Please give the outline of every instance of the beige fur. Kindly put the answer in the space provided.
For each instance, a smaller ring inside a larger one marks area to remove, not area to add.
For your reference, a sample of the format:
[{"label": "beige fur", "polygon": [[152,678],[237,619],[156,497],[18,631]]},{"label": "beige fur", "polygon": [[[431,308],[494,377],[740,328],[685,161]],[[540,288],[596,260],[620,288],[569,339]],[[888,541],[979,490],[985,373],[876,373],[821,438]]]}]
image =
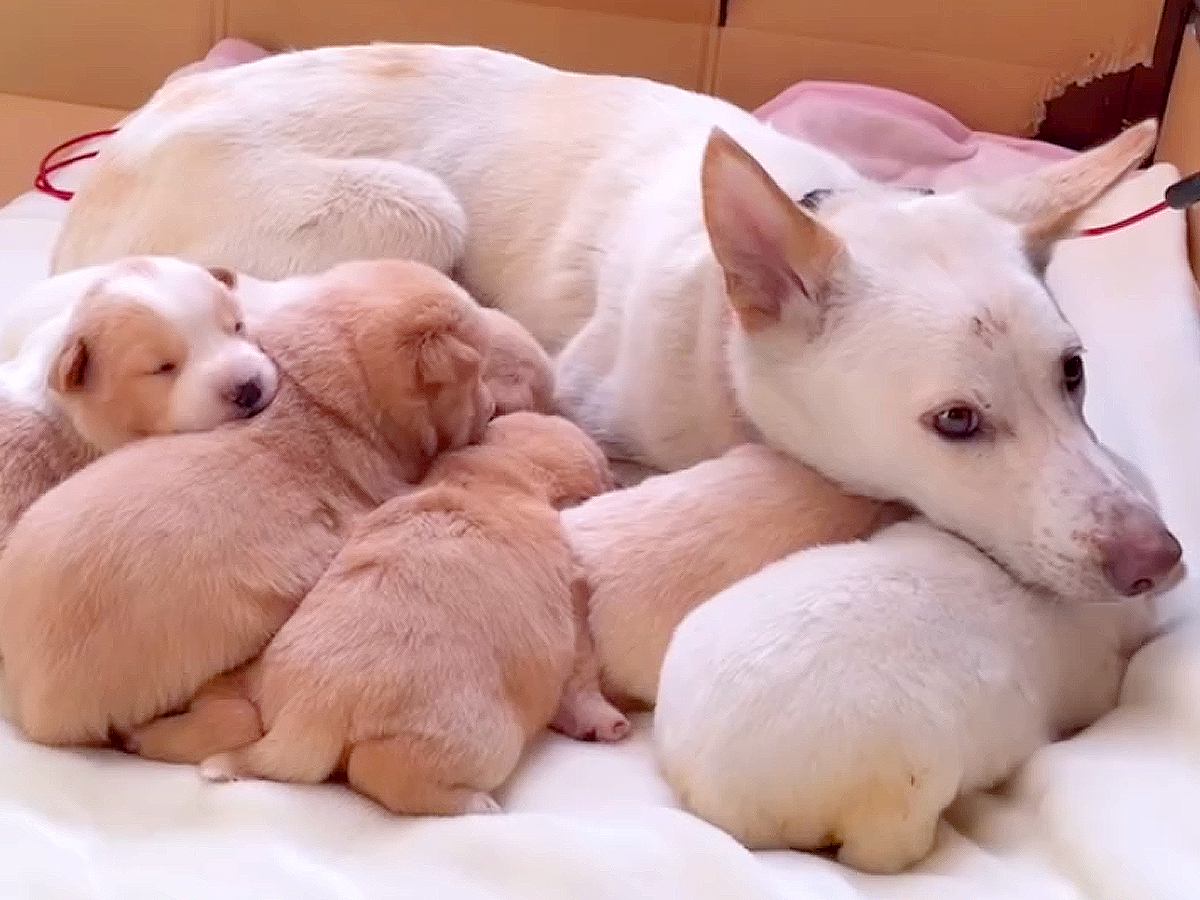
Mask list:
[{"label": "beige fur", "polygon": [[491,333],[491,351],[485,366],[484,377],[496,403],[497,414],[501,415],[525,410],[551,414],[554,410],[554,387],[553,364],[549,356],[528,331],[512,317],[498,310],[488,308],[484,310]]},{"label": "beige fur", "polygon": [[608,694],[653,706],[661,667],[673,631],[690,611],[725,589],[769,564],[803,548],[861,538],[906,514],[901,507],[849,495],[811,469],[781,454],[760,445],[745,445],[688,469],[648,479],[638,486],[598,497],[563,513],[564,525],[591,585],[590,624],[600,663],[603,687]]},{"label": "beige fur", "polygon": [[0,553],[2,553],[10,530],[24,511],[44,493],[85,465],[95,456],[95,451],[84,442],[60,413],[52,409],[46,410],[0,394]]},{"label": "beige fur", "polygon": [[247,423],[204,433],[155,438],[133,444],[96,462],[40,498],[13,529],[0,563],[0,643],[11,706],[18,724],[33,740],[56,745],[104,741],[112,728],[127,729],[183,705],[205,681],[258,653],[324,571],[357,517],[422,477],[433,455],[477,437],[493,406],[479,382],[487,329],[476,304],[447,278],[416,263],[348,263],[313,281],[313,297],[285,308],[264,330],[263,341],[282,372],[279,396],[263,414]]},{"label": "beige fur", "polygon": [[[510,775],[530,737],[555,719],[579,736],[614,740],[627,732],[628,722],[601,699],[587,673],[591,660],[576,568],[555,508],[612,486],[600,449],[565,419],[520,412],[491,422],[482,444],[441,457],[421,491],[391,500],[365,519],[324,576],[256,662],[238,676],[219,679],[190,712],[151,724],[132,735],[129,746],[148,756],[186,762],[227,738],[227,745],[241,744],[260,710],[267,735],[249,747],[209,759],[202,768],[212,778],[255,776],[287,781],[318,782],[342,768],[352,786],[397,813],[441,815],[497,809],[489,794]],[[229,698],[235,685],[254,701],[239,708]]]}]

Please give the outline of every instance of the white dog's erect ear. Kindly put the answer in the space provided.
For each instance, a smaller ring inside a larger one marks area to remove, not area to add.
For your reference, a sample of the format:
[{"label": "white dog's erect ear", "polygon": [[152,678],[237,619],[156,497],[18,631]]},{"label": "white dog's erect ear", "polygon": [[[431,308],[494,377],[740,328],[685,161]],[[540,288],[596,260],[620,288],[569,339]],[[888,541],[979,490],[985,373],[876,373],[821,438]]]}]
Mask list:
[{"label": "white dog's erect ear", "polygon": [[1108,142],[1070,159],[1047,165],[1031,174],[1014,178],[994,186],[971,189],[968,194],[983,207],[1021,227],[1028,247],[1035,257],[1042,257],[1053,242],[1067,236],[1079,214],[1146,157],[1155,145],[1158,131],[1156,120],[1147,120],[1130,128]]},{"label": "white dog's erect ear", "polygon": [[49,375],[49,388],[62,395],[83,390],[86,384],[89,361],[89,353],[87,345],[83,338],[77,335],[68,339],[57,357]]},{"label": "white dog's erect ear", "polygon": [[704,221],[717,260],[724,269],[727,293],[744,329],[751,331],[778,321],[787,302],[817,302],[844,247],[842,241],[792,200],[753,157],[722,130],[714,129],[705,148],[702,175]]}]

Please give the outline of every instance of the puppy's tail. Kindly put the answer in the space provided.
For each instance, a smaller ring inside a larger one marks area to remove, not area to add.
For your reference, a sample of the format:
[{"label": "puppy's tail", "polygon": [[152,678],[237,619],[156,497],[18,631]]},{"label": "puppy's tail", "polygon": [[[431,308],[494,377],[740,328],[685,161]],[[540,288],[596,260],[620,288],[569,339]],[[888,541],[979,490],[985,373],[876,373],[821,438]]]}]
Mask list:
[{"label": "puppy's tail", "polygon": [[269,730],[260,740],[235,750],[214,755],[203,761],[200,767],[201,776],[210,781],[227,781],[248,778],[258,778],[272,781],[315,784],[329,779],[341,764],[346,746],[346,725],[337,714],[330,711],[301,710],[285,707]]}]

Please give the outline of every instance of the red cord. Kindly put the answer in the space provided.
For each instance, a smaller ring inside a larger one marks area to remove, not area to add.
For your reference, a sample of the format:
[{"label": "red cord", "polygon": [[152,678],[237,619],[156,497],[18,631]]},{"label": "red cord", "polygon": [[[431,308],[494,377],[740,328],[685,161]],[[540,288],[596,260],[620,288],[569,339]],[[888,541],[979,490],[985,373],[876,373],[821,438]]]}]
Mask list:
[{"label": "red cord", "polygon": [[51,162],[56,156],[68,149],[95,139],[109,136],[117,132],[117,127],[90,132],[64,142],[47,152],[40,162],[33,184],[36,190],[47,194],[60,200],[68,201],[74,196],[74,192],[54,187],[48,176],[77,162],[95,157],[99,151],[92,151],[77,155],[55,162]]},{"label": "red cord", "polygon": [[1078,237],[1102,235],[1132,225],[1168,208],[1168,203],[1164,200],[1133,215],[1109,224],[1082,229],[1072,236]]}]

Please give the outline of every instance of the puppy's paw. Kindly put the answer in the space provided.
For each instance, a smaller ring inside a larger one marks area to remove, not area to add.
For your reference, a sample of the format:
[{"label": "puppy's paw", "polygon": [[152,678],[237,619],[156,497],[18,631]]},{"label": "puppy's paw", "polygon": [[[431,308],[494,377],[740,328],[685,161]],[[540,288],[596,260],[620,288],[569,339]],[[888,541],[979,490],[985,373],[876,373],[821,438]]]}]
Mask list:
[{"label": "puppy's paw", "polygon": [[238,780],[239,777],[233,755],[229,753],[220,753],[209,757],[200,763],[199,772],[202,778],[211,782],[220,783]]},{"label": "puppy's paw", "polygon": [[464,805],[463,813],[467,815],[484,814],[496,814],[504,811],[495,799],[485,792],[477,792],[469,797]]},{"label": "puppy's paw", "polygon": [[610,713],[604,722],[598,725],[595,734],[595,740],[602,742],[617,742],[626,738],[631,733],[631,725],[627,718],[616,709],[610,707]]},{"label": "puppy's paw", "polygon": [[566,696],[563,700],[550,727],[574,739],[584,741],[617,742],[627,737],[631,730],[629,720],[597,691],[589,691]]}]

